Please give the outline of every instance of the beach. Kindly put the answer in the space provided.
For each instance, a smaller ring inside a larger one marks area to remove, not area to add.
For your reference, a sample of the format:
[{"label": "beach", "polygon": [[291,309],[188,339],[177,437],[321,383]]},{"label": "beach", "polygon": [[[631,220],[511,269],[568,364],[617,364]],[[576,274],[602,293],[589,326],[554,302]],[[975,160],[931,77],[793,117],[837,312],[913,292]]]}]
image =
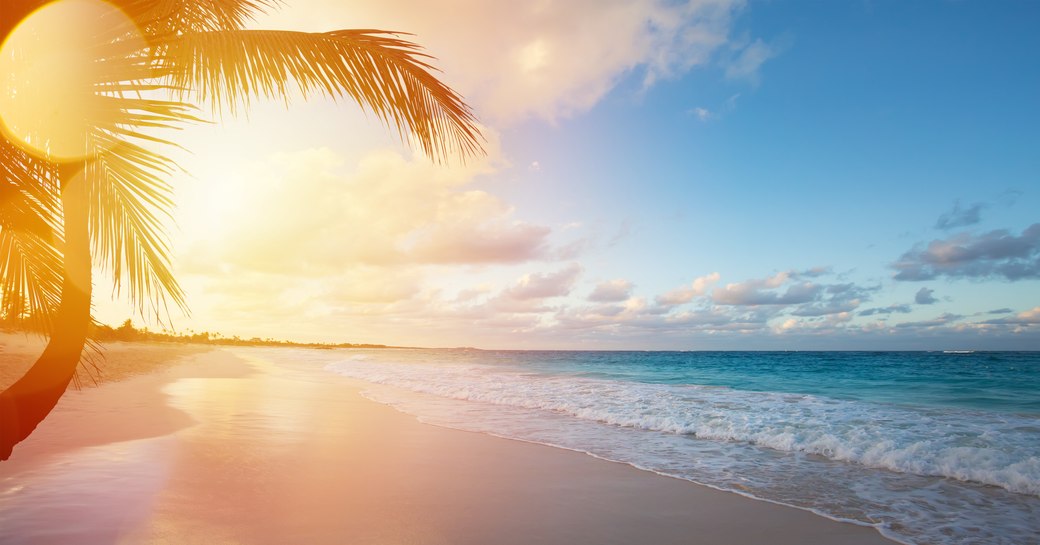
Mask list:
[{"label": "beach", "polygon": [[[320,375],[273,363],[286,352],[262,348],[194,348],[140,370],[133,354],[154,355],[154,345],[123,345],[108,358],[109,374],[123,379],[67,393],[52,414],[0,469],[0,543],[264,543],[565,544],[640,543],[654,544],[811,543],[860,544],[891,543],[872,528],[833,521],[806,511],[748,498],[568,450],[431,425],[359,395],[369,384],[330,373]],[[9,345],[3,361],[12,359]]]}]

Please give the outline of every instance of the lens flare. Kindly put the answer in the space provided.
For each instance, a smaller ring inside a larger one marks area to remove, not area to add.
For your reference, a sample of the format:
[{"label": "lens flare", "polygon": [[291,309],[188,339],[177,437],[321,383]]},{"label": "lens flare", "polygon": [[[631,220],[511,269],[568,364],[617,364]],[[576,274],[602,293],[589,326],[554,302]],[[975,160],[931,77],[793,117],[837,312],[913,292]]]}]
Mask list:
[{"label": "lens flare", "polygon": [[0,47],[0,127],[6,138],[34,154],[54,162],[80,159],[98,151],[90,136],[93,131],[118,126],[121,112],[110,99],[121,90],[119,83],[139,79],[146,67],[141,54],[127,56],[126,52],[146,52],[146,43],[132,20],[117,8],[100,0],[59,0],[39,8],[20,22]]}]

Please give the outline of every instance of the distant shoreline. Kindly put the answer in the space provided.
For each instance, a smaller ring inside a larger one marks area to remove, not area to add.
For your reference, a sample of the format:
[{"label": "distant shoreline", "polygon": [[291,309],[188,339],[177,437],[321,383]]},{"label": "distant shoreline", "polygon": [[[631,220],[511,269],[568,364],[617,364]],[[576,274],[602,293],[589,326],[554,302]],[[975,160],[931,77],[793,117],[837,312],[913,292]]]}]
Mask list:
[{"label": "distant shoreline", "polygon": [[[256,337],[244,338],[237,336],[226,337],[219,333],[207,332],[196,333],[192,332],[181,334],[151,331],[147,328],[139,329],[125,323],[117,328],[102,324],[91,326],[90,340],[103,344],[118,342],[193,344],[212,346],[271,347],[322,349],[344,348],[351,349],[453,350],[457,351],[512,352],[584,352],[629,353],[759,353],[767,354],[786,353],[939,353],[955,356],[967,354],[1006,353],[1040,353],[1040,349],[973,349],[951,348],[909,349],[702,349],[642,349],[634,348],[612,349],[577,348],[484,348],[469,346],[445,347],[388,345],[375,343],[365,343],[305,342]],[[0,333],[15,335],[39,336],[39,333],[11,328],[0,328]]]}]

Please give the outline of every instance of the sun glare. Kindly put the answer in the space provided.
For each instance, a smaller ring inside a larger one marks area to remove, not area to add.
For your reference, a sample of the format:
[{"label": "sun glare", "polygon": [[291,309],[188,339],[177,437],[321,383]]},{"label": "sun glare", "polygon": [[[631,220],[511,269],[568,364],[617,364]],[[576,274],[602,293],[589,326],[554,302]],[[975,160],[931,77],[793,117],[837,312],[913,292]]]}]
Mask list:
[{"label": "sun glare", "polygon": [[144,41],[133,22],[117,8],[101,0],[60,0],[45,5],[22,20],[0,47],[0,128],[8,138],[28,151],[53,161],[66,161],[84,157],[91,153],[90,131],[97,127],[110,127],[117,123],[117,111],[107,105],[104,85],[118,79],[125,66],[114,66],[113,48],[138,51],[144,49]]}]

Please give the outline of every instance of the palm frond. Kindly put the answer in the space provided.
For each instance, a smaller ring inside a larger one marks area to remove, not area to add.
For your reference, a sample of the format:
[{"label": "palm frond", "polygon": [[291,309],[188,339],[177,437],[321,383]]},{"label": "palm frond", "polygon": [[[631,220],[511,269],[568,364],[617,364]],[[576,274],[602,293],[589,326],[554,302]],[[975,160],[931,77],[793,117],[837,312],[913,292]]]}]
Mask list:
[{"label": "palm frond", "polygon": [[171,301],[183,311],[187,311],[184,294],[171,270],[171,251],[164,222],[171,219],[174,204],[168,179],[178,168],[175,162],[152,148],[137,144],[134,140],[146,140],[161,144],[169,143],[131,128],[151,125],[165,126],[174,120],[179,109],[175,109],[169,115],[155,115],[155,108],[138,111],[140,119],[135,125],[121,125],[109,131],[95,131],[90,139],[99,151],[88,164],[87,175],[91,200],[89,217],[94,259],[103,269],[111,272],[117,295],[125,286],[127,296],[143,316],[147,305],[159,320],[167,309],[167,301]]},{"label": "palm frond", "polygon": [[[153,98],[161,84],[154,83],[155,67],[150,49],[132,39],[105,40],[98,48],[91,84],[93,105],[86,176],[90,195],[89,216],[93,259],[102,269],[111,272],[115,294],[125,293],[142,316],[148,311],[161,321],[170,301],[186,313],[184,294],[171,270],[171,251],[164,222],[171,219],[174,204],[168,179],[178,168],[175,162],[161,152],[173,143],[155,135],[155,129],[176,129],[188,122],[202,121],[194,116],[195,108],[187,103]],[[168,6],[185,8],[190,2],[146,2],[160,10]],[[214,0],[204,4],[220,4]]]},{"label": "palm frond", "polygon": [[156,136],[156,129],[176,129],[189,122],[198,122],[194,106],[182,102],[152,98],[162,86],[154,82],[155,71],[150,51],[144,43],[121,33],[114,39],[100,41],[92,56],[96,59],[90,70],[87,147],[85,175],[90,199],[88,215],[93,261],[113,276],[115,294],[125,293],[142,317],[148,309],[161,322],[169,301],[187,312],[183,293],[171,270],[169,245],[164,222],[171,218],[174,203],[168,179],[179,167],[162,152],[174,145],[169,140]]},{"label": "palm frond", "polygon": [[48,333],[51,329],[53,315],[59,303],[63,261],[60,250],[61,214],[58,202],[59,191],[53,166],[30,155],[0,136],[0,316],[5,322],[39,332]]},{"label": "palm frond", "polygon": [[185,33],[196,32],[230,30],[240,29],[258,15],[264,13],[280,4],[279,0],[117,0],[113,3],[131,17],[143,31],[153,42],[165,40]]},{"label": "palm frond", "polygon": [[251,98],[288,98],[294,88],[306,95],[321,94],[334,98],[348,97],[375,113],[386,125],[395,127],[402,139],[407,140],[413,134],[425,154],[435,159],[444,159],[457,152],[464,158],[482,152],[482,139],[474,115],[459,95],[432,74],[435,69],[428,61],[432,60],[415,43],[398,38],[395,34],[377,30],[343,30],[324,33],[240,30],[190,33],[174,38],[159,46],[156,52],[159,68],[170,87],[194,91],[201,100],[211,102],[216,109],[229,109],[233,114],[238,107],[248,106]]}]

